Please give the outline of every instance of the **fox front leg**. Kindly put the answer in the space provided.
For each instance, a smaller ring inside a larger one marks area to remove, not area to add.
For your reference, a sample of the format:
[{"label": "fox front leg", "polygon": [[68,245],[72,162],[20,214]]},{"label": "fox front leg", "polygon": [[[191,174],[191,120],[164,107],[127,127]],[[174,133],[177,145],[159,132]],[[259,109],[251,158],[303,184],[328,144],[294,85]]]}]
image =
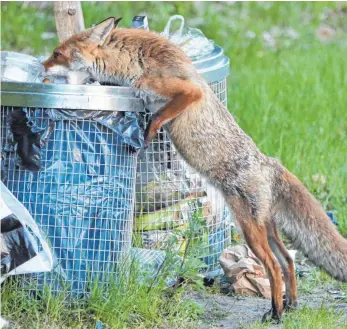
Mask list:
[{"label": "fox front leg", "polygon": [[141,80],[140,88],[152,90],[154,92],[166,98],[171,99],[165,104],[166,105],[154,114],[146,129],[144,139],[145,137],[145,148],[147,148],[149,144],[160,128],[174,118],[184,111],[194,103],[199,102],[203,97],[201,89],[191,81],[178,78],[158,78],[152,77],[148,78],[144,77]]},{"label": "fox front leg", "polygon": [[150,120],[148,124],[144,133],[144,147],[147,148],[159,129],[160,129],[158,125],[156,115],[154,114]]}]

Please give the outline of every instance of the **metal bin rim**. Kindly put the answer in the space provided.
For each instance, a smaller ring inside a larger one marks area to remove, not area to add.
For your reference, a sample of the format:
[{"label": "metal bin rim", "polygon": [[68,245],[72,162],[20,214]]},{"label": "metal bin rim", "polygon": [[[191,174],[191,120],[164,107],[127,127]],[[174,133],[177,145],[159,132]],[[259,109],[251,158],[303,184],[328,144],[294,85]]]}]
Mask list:
[{"label": "metal bin rim", "polygon": [[121,111],[140,112],[144,111],[144,104],[142,100],[135,95],[135,91],[129,87],[108,86],[86,85],[78,85],[34,83],[10,82],[1,82],[1,106],[28,107],[53,108],[63,109],[113,111]]},{"label": "metal bin rim", "polygon": [[208,55],[203,57],[196,60],[192,57],[192,62],[195,67],[198,71],[205,79],[209,83],[217,82],[222,80],[228,76],[230,72],[230,62],[229,58],[225,55],[222,47],[216,45],[213,51]]}]

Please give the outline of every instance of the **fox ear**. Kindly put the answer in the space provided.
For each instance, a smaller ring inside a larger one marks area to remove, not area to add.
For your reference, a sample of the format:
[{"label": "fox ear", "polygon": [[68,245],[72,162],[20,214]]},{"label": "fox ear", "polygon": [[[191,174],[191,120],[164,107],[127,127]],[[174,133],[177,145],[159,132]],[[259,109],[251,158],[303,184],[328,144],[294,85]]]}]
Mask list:
[{"label": "fox ear", "polygon": [[102,45],[114,27],[115,22],[115,18],[114,17],[110,17],[93,27],[92,27],[90,36],[89,38],[93,41],[97,43],[99,44],[97,45]]},{"label": "fox ear", "polygon": [[114,28],[116,28],[119,23],[122,19],[122,17],[119,18],[114,21]]}]

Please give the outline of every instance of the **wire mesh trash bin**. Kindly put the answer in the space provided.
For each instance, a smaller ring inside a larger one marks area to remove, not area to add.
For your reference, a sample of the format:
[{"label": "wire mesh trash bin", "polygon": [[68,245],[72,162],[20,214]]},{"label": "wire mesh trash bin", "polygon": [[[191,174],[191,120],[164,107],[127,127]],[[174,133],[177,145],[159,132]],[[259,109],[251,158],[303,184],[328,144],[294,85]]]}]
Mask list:
[{"label": "wire mesh trash bin", "polygon": [[40,286],[45,282],[52,285],[52,291],[68,290],[75,295],[85,294],[88,290],[88,284],[95,279],[107,280],[109,274],[113,274],[129,252],[131,247],[137,156],[136,150],[143,147],[142,131],[138,125],[136,111],[143,111],[143,103],[133,95],[132,89],[119,87],[56,85],[17,83],[2,83],[1,98],[1,122],[2,178],[9,189],[26,207],[47,237],[55,256],[54,272],[36,276],[35,280]]},{"label": "wire mesh trash bin", "polygon": [[[205,273],[208,277],[220,273],[219,256],[226,246],[230,243],[232,218],[222,196],[183,161],[174,148],[166,131],[162,129],[144,154],[139,160],[137,174],[136,191],[135,226],[134,224],[135,237],[134,241],[137,247],[148,249],[165,249],[170,238],[175,232],[186,230],[189,222],[195,219],[199,220],[203,227],[202,232],[198,233],[196,239],[203,240],[200,245],[202,258],[207,266]],[[222,47],[215,46],[214,51],[208,55],[192,62],[198,70],[208,82],[211,88],[223,104],[227,106],[227,98],[226,79],[229,73],[229,58],[225,56]],[[177,245],[177,250],[183,253],[186,243],[181,239]],[[144,119],[148,123],[150,114]]]}]

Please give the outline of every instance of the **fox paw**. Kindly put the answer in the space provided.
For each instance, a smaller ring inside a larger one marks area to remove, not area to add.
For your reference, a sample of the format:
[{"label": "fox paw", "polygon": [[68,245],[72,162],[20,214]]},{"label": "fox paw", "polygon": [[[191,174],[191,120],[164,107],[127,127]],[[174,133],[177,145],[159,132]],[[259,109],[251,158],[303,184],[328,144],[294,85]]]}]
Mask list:
[{"label": "fox paw", "polygon": [[297,308],[297,302],[294,302],[294,303],[287,300],[286,296],[284,296],[283,301],[283,310],[287,312],[291,311]]},{"label": "fox paw", "polygon": [[149,134],[145,132],[144,137],[144,149],[147,149],[149,146],[151,142],[152,138],[152,137],[149,136]]},{"label": "fox paw", "polygon": [[144,149],[146,150],[149,146],[151,141],[146,139],[144,141]]},{"label": "fox paw", "polygon": [[274,309],[271,309],[263,315],[262,319],[262,323],[264,323],[269,322],[279,324],[281,320],[281,316],[278,312],[273,310]]},{"label": "fox paw", "polygon": [[144,133],[144,148],[147,149],[152,140],[156,135],[158,129],[159,129],[155,123],[155,119],[154,121],[152,117],[152,119],[148,124]]}]

